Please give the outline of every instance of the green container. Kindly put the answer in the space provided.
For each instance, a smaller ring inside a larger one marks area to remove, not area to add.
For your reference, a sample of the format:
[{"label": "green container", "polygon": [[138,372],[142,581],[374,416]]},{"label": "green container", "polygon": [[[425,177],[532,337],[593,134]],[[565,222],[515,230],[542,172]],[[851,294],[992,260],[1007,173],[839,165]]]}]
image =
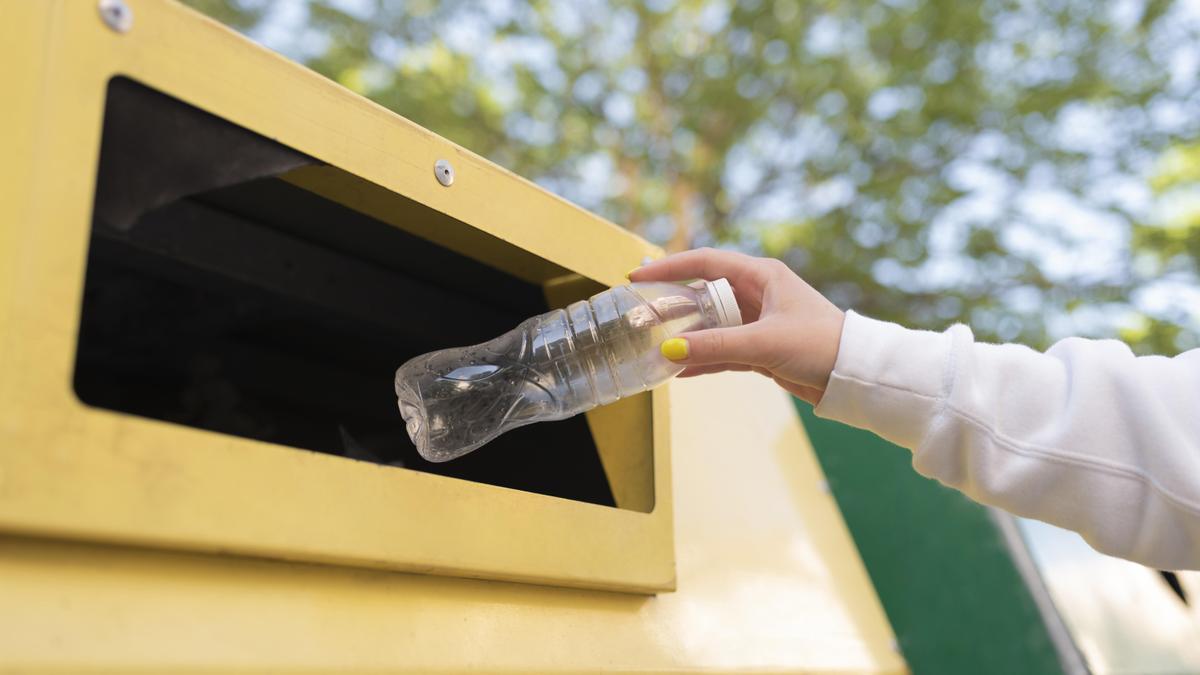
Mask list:
[{"label": "green container", "polygon": [[1010,554],[1003,536],[986,509],[957,492],[917,474],[911,466],[911,453],[870,433],[815,416],[810,405],[797,401],[800,413],[828,480],[914,675],[1059,674],[1064,672],[1041,615]]}]

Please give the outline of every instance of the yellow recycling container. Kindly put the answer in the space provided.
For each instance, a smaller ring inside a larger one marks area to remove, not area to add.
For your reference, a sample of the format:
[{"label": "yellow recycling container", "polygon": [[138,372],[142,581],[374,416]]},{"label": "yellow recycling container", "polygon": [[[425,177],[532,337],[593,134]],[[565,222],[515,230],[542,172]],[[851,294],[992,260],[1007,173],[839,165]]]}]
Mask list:
[{"label": "yellow recycling container", "polygon": [[0,636],[0,669],[27,672],[165,670],[230,671],[665,671],[904,672],[889,626],[787,396],[766,380],[738,374],[678,382],[569,421],[528,427],[460,461],[425,464],[407,446],[390,391],[391,369],[416,352],[489,338],[533,313],[589,297],[657,248],[170,1],[50,0],[10,4],[0,45],[6,64],[0,215]]}]

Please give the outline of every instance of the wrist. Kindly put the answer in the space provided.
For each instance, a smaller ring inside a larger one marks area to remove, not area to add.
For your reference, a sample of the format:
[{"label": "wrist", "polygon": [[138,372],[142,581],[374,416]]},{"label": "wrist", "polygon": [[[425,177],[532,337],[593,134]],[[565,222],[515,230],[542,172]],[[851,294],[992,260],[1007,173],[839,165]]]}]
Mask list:
[{"label": "wrist", "polygon": [[823,391],[827,388],[828,384],[836,365],[840,350],[846,315],[842,310],[834,308],[821,332],[818,367],[815,377],[814,387]]}]

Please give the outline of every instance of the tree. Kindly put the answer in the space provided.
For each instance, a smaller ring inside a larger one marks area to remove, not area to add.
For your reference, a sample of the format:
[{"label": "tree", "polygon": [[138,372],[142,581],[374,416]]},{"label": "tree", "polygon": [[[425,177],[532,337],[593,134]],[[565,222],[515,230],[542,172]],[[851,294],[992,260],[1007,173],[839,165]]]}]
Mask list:
[{"label": "tree", "polygon": [[1085,0],[890,1],[634,0],[551,2],[312,0],[297,3],[297,30],[269,32],[279,13],[258,2],[191,2],[378,102],[673,250],[705,243],[780,257],[836,302],[877,317],[933,329],[964,320],[983,338],[1024,341],[1038,347],[1064,334],[1123,335],[1141,349],[1174,352],[1197,344],[1200,315],[1156,309],[1153,258],[1179,283],[1195,288],[1200,253],[1196,226],[1181,238],[1175,225],[1155,220],[1155,167],[1193,149],[1200,132],[1200,82],[1185,62],[1200,39],[1200,16],[1171,2],[1101,4]]}]

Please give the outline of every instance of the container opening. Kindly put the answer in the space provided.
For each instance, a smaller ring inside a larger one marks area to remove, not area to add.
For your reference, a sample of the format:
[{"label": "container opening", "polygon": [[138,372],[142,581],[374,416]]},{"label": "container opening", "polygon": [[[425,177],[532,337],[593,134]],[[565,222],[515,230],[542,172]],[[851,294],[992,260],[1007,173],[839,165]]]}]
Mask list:
[{"label": "container opening", "polygon": [[318,161],[123,77],[109,84],[73,385],[77,396],[87,405],[241,437],[612,507],[614,498],[585,417],[521,428],[456,461],[437,465],[422,460],[406,435],[393,393],[393,371],[404,361],[425,351],[485,341],[548,307],[542,288],[291,184],[280,175]]}]

